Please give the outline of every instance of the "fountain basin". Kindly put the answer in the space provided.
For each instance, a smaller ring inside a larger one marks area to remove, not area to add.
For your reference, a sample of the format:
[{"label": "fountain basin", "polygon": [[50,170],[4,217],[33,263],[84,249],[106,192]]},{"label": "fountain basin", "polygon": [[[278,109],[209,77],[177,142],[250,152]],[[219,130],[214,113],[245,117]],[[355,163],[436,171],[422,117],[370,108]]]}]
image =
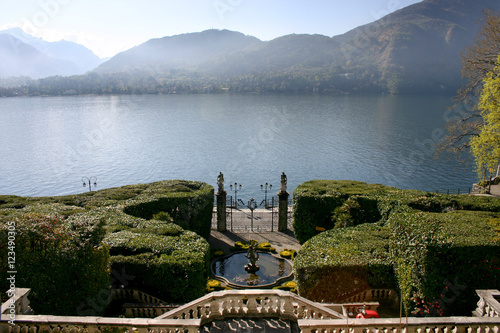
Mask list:
[{"label": "fountain basin", "polygon": [[246,256],[246,252],[239,252],[214,260],[211,265],[211,272],[214,277],[223,281],[229,286],[233,288],[270,288],[279,284],[279,282],[290,278],[292,274],[292,266],[289,261],[275,256],[269,253],[259,251],[259,258],[257,262],[259,270],[254,273],[248,272],[244,269],[249,261]]}]

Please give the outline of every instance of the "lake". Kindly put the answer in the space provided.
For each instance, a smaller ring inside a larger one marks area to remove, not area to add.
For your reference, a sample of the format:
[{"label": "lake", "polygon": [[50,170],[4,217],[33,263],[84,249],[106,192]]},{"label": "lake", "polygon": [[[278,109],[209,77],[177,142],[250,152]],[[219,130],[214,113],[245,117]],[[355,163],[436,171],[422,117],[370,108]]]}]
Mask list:
[{"label": "lake", "polygon": [[470,187],[476,178],[471,166],[465,167],[454,161],[434,158],[434,143],[444,135],[446,109],[452,98],[432,96],[339,96],[206,94],[202,95],[155,95],[0,98],[0,193],[27,196],[42,196],[80,193],[89,190],[82,187],[81,177],[98,177],[98,189],[169,179],[183,179],[204,181],[215,186],[218,173],[223,171],[229,196],[229,184],[243,184],[238,199],[265,198],[259,186],[267,182],[273,185],[272,194],[279,190],[280,174],[286,172],[290,192],[302,182],[314,179],[357,180],[399,187],[432,191]]}]

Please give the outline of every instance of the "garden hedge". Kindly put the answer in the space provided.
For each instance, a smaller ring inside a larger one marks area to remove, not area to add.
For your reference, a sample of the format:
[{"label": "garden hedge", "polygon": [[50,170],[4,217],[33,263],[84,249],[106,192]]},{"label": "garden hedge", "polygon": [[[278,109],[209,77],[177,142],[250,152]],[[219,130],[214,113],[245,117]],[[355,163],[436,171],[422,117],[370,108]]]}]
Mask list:
[{"label": "garden hedge", "polygon": [[174,187],[171,192],[155,193],[155,190],[148,190],[135,198],[127,200],[125,204],[124,212],[131,215],[149,220],[156,214],[160,212],[166,212],[173,218],[174,222],[178,224],[185,229],[193,231],[208,239],[210,232],[213,209],[214,191],[212,186],[201,182],[183,182]]},{"label": "garden hedge", "polygon": [[[157,291],[169,301],[191,300],[203,294],[208,273],[209,246],[205,239],[210,231],[213,203],[213,186],[200,182],[174,180],[132,185],[73,195],[53,197],[38,197],[0,196],[0,254],[2,262],[7,263],[7,249],[4,241],[8,234],[9,223],[16,223],[19,232],[16,239],[16,256],[23,273],[19,274],[16,286],[31,288],[30,300],[36,313],[81,315],[99,315],[103,310],[109,291],[110,280],[118,286],[142,286],[153,294]],[[53,239],[45,227],[48,220],[61,235]],[[0,274],[2,291],[7,291],[6,272],[2,267]],[[31,237],[35,240],[27,241],[25,237]],[[182,227],[196,231],[199,235]]]},{"label": "garden hedge", "polygon": [[[500,243],[498,239],[499,225],[495,225],[498,214],[487,212],[453,211],[446,213],[433,213],[414,211],[393,214],[387,224],[391,231],[391,253],[397,274],[399,289],[410,295],[407,305],[417,314],[444,315],[470,315],[477,302],[476,289],[497,289],[500,285]],[[411,279],[405,279],[403,275],[411,273]]]},{"label": "garden hedge", "polygon": [[[384,193],[394,189],[386,186],[353,181],[340,181],[316,180],[303,183],[294,190],[293,195],[293,224],[295,235],[300,242],[303,243],[318,233],[317,228],[331,229],[335,226],[336,220],[333,215],[346,218],[344,212],[352,213],[359,216],[355,223],[374,222],[380,220],[380,215],[377,205],[377,201],[367,195],[375,196],[375,194]],[[351,209],[346,202],[352,196],[351,203],[355,201],[357,205]],[[348,207],[342,207],[345,203]]]},{"label": "garden hedge", "polygon": [[295,259],[293,267],[300,295],[312,300],[327,302],[341,302],[347,298],[371,288],[389,288],[395,286],[393,267],[389,254],[388,240],[390,233],[389,229],[378,224],[363,224],[351,228],[333,229],[313,238],[306,242]]},{"label": "garden hedge", "polygon": [[[84,213],[77,213],[67,218],[51,206],[40,207],[29,207],[15,211],[8,212],[4,210],[0,212],[0,261],[6,265],[8,261],[7,257],[12,257],[11,251],[15,253],[15,260],[12,267],[0,270],[0,287],[3,293],[9,289],[9,284],[7,280],[8,270],[18,271],[15,275],[15,287],[28,287],[32,289],[29,299],[35,312],[40,314],[63,315],[75,315],[87,299],[98,299],[101,292],[109,289],[109,257],[108,248],[101,243],[104,233],[103,225],[100,220],[87,217]],[[102,314],[103,307],[96,309],[93,313],[97,315]],[[12,244],[8,242],[10,235],[15,235],[15,240]]]},{"label": "garden hedge", "polygon": [[190,301],[205,294],[206,282],[208,275],[208,265],[210,250],[208,243],[200,236],[190,231],[183,231],[175,236],[160,235],[147,232],[142,233],[126,230],[106,235],[105,243],[110,247],[112,269],[118,272],[124,271],[129,276],[134,277],[127,281],[127,288],[138,289],[154,295],[168,302],[179,303]]},{"label": "garden hedge", "polygon": [[[294,224],[296,237],[304,244],[294,263],[294,271],[298,284],[299,293],[316,301],[339,301],[362,288],[377,288],[382,285],[390,285],[399,291],[408,310],[418,315],[470,314],[475,305],[475,289],[499,289],[500,237],[500,199],[462,195],[442,195],[413,190],[402,190],[385,186],[360,182],[319,180],[307,182],[299,186],[294,193]],[[377,267],[379,281],[369,274],[374,264],[378,264],[381,259],[386,265]],[[329,229],[324,233],[317,226]],[[351,282],[342,286],[339,281]]]}]

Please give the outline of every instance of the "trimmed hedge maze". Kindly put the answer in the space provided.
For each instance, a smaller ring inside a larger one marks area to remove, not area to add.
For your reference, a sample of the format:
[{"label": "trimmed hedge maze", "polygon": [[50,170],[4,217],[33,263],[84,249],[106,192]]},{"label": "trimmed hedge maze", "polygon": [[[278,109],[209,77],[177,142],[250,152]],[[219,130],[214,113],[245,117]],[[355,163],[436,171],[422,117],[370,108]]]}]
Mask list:
[{"label": "trimmed hedge maze", "polygon": [[297,238],[304,244],[294,262],[294,272],[298,285],[299,294],[316,301],[338,302],[367,289],[390,288],[398,290],[406,310],[416,315],[470,315],[477,301],[475,294],[475,289],[496,289],[500,287],[500,199],[488,197],[441,195],[412,190],[402,190],[381,185],[350,181],[335,181],[320,180],[303,183],[294,192],[294,228]]},{"label": "trimmed hedge maze", "polygon": [[[15,243],[16,287],[32,288],[30,299],[32,308],[39,314],[66,315],[100,315],[104,310],[105,297],[109,291],[110,282],[116,287],[136,288],[157,296],[169,302],[186,302],[201,296],[205,293],[210,251],[207,240],[210,232],[214,191],[212,186],[201,182],[174,180],[127,186],[76,195],[36,198],[32,197],[0,196],[0,261],[7,264],[9,255],[9,236],[15,235]],[[7,270],[1,269],[0,274],[0,287],[2,291],[8,290]]]}]

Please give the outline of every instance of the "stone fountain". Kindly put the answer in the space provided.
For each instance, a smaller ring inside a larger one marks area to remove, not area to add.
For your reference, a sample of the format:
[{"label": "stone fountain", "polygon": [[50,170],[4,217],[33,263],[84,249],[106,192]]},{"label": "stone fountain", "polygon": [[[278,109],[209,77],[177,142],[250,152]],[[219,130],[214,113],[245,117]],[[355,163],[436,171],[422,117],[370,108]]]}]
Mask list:
[{"label": "stone fountain", "polygon": [[292,274],[292,267],[290,261],[278,257],[268,252],[259,251],[259,242],[252,240],[246,249],[218,259],[212,262],[211,267],[212,275],[217,279],[224,281],[229,286],[233,288],[271,288],[277,285],[282,281],[290,278]]}]

